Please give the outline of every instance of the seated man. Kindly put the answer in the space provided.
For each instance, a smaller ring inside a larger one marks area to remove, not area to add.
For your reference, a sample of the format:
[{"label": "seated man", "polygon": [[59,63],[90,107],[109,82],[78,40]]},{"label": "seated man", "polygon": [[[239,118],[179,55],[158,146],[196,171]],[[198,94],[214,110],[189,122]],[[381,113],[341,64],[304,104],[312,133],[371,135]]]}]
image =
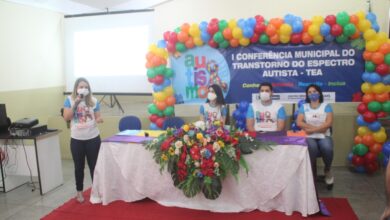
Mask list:
[{"label": "seated man", "polygon": [[253,103],[249,106],[246,117],[246,123],[248,131],[279,131],[284,130],[285,126],[286,113],[284,107],[280,104],[272,101],[272,95],[273,93],[271,84],[267,82],[260,84],[259,88],[260,94],[260,102]]}]

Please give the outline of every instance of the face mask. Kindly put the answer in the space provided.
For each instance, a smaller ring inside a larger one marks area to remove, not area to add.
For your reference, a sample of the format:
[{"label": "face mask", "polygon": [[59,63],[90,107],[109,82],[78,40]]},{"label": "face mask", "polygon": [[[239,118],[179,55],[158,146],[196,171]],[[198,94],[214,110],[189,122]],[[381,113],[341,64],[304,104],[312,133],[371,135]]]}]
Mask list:
[{"label": "face mask", "polygon": [[319,93],[313,93],[308,96],[310,100],[311,101],[315,101],[319,100],[320,96]]},{"label": "face mask", "polygon": [[85,97],[86,96],[89,94],[89,90],[86,88],[81,88],[77,90],[78,95],[81,95]]},{"label": "face mask", "polygon": [[260,92],[260,100],[263,101],[269,101],[271,97],[270,98],[270,93],[266,92]]},{"label": "face mask", "polygon": [[207,97],[208,99],[208,100],[212,101],[216,99],[217,97],[218,96],[214,93],[209,92]]}]

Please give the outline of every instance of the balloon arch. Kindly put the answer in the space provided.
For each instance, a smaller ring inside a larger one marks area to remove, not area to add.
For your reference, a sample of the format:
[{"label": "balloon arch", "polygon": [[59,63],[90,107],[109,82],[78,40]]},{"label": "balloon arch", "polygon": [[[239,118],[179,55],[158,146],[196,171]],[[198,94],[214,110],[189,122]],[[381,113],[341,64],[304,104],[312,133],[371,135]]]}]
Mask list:
[{"label": "balloon arch", "polygon": [[164,32],[163,39],[150,46],[149,51],[146,56],[146,64],[148,81],[153,84],[153,103],[148,106],[150,128],[154,130],[161,129],[166,118],[174,116],[174,105],[176,101],[171,81],[174,74],[173,70],[167,66],[167,60],[170,56],[177,56],[181,53],[192,48],[207,45],[214,48],[245,47],[251,44],[286,44],[297,45],[320,44],[324,41],[342,43],[355,40],[359,41],[365,48],[363,55],[365,62],[365,71],[361,76],[364,81],[361,86],[363,94],[360,103],[357,108],[359,115],[356,120],[359,125],[352,150],[348,157],[357,172],[375,172],[379,167],[378,163],[387,164],[390,153],[390,141],[386,142],[387,136],[384,128],[378,119],[387,117],[390,112],[390,103],[389,99],[390,87],[390,76],[389,72],[390,58],[390,41],[386,33],[380,31],[377,23],[375,14],[361,11],[350,15],[346,11],[324,17],[315,15],[310,21],[287,13],[283,18],[273,18],[267,21],[260,15],[246,19],[232,19],[228,21],[214,18],[207,22],[196,23],[192,24],[184,23],[173,31]]}]

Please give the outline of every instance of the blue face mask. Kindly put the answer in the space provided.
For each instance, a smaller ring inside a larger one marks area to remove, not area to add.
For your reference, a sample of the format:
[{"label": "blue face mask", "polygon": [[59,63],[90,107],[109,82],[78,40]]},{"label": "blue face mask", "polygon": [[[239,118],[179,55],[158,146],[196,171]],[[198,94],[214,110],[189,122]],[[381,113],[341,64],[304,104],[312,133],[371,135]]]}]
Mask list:
[{"label": "blue face mask", "polygon": [[319,100],[320,96],[320,94],[318,93],[311,93],[313,94],[309,94],[308,96],[310,100],[311,101],[315,101]]}]

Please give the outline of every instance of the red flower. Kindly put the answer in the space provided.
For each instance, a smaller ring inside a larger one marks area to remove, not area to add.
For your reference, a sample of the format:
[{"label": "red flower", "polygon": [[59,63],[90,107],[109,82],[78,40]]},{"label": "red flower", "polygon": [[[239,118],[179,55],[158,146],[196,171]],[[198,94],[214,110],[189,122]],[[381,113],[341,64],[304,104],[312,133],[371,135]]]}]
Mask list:
[{"label": "red flower", "polygon": [[237,150],[236,153],[236,160],[240,160],[241,153],[240,150]]}]

